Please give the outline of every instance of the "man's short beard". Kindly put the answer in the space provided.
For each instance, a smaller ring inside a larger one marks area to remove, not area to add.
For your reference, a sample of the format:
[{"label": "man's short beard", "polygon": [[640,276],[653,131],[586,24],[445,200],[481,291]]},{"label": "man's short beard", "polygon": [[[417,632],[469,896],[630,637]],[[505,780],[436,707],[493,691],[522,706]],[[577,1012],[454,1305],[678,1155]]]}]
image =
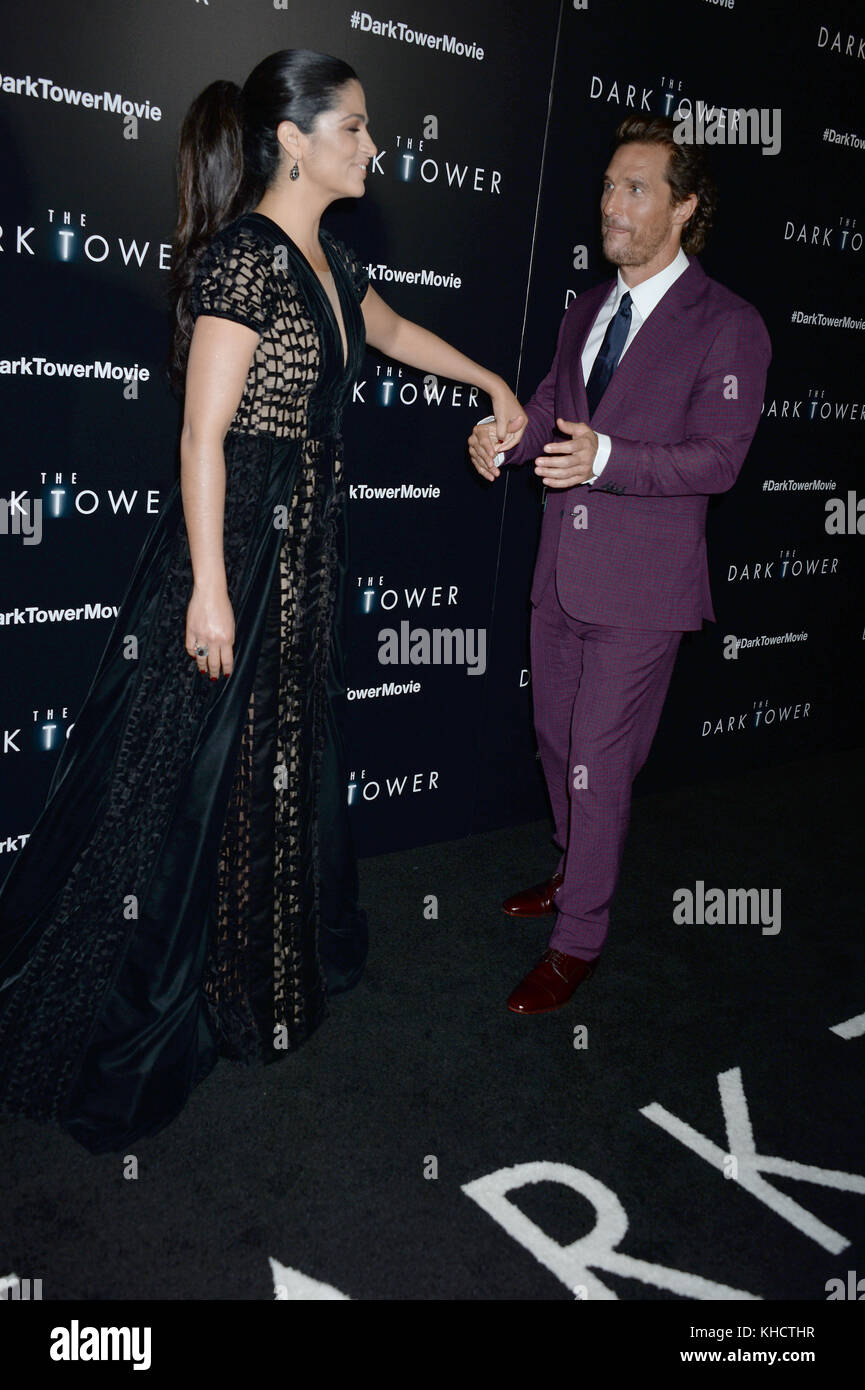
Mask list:
[{"label": "man's short beard", "polygon": [[605,258],[612,264],[619,266],[628,266],[643,263],[634,259],[633,252],[629,252],[626,248],[622,247],[610,252],[604,251]]},{"label": "man's short beard", "polygon": [[[631,243],[626,247],[612,247],[610,252],[604,247],[604,256],[610,263],[625,267],[646,265],[651,260],[667,238],[669,231],[659,237],[656,243],[648,246]],[[602,246],[604,245],[603,230],[602,226]]]}]

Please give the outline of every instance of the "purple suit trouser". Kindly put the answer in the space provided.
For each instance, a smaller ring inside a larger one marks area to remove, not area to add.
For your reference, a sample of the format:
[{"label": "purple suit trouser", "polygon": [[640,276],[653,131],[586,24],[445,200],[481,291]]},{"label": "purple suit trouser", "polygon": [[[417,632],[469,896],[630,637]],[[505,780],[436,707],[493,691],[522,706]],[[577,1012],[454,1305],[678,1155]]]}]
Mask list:
[{"label": "purple suit trouser", "polygon": [[563,853],[556,870],[565,876],[555,898],[557,917],[549,945],[568,954],[592,960],[600,954],[608,929],[610,903],[614,895],[630,817],[632,782],[647,758],[658,725],[682,635],[681,631],[632,629],[585,622],[569,615],[561,606],[552,574],[531,618],[531,659],[535,729],[555,824],[554,842]]}]

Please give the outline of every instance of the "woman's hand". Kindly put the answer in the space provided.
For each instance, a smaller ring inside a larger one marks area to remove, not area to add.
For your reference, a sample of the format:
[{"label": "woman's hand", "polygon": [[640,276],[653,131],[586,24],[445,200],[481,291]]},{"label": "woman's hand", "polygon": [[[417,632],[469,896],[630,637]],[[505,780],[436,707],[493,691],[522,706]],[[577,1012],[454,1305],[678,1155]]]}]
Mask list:
[{"label": "woman's hand", "polygon": [[521,439],[528,422],[527,417],[519,403],[503,380],[498,388],[494,387],[490,393],[496,414],[494,419],[489,417],[476,425],[468,441],[469,454],[476,471],[488,481],[493,481],[500,476],[500,470],[495,461],[496,457],[517,445]]},{"label": "woman's hand", "polygon": [[520,440],[528,423],[528,419],[520,403],[503,379],[498,379],[498,384],[490,391],[499,450],[507,450],[514,447]]},{"label": "woman's hand", "polygon": [[[200,672],[209,673],[212,680],[217,680],[221,671],[227,678],[233,670],[233,647],[235,635],[234,615],[226,587],[202,589],[194,585],[187,611],[185,648],[187,652],[197,662]],[[207,656],[197,656],[197,647],[207,648]]]}]

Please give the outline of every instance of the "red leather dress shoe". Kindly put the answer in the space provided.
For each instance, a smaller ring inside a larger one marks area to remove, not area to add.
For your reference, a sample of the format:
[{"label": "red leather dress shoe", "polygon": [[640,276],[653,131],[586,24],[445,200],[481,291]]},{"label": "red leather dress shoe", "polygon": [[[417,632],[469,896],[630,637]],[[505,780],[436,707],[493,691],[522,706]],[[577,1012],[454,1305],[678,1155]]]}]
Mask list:
[{"label": "red leather dress shoe", "polygon": [[502,908],[509,915],[517,918],[542,916],[555,912],[554,895],[563,882],[563,875],[557,872],[551,879],[515,894],[505,900],[502,904]]},{"label": "red leather dress shoe", "polygon": [[551,948],[546,950],[542,958],[510,995],[507,1004],[508,1009],[519,1014],[538,1014],[556,1010],[568,1002],[579,984],[590,977],[597,963],[570,955]]}]

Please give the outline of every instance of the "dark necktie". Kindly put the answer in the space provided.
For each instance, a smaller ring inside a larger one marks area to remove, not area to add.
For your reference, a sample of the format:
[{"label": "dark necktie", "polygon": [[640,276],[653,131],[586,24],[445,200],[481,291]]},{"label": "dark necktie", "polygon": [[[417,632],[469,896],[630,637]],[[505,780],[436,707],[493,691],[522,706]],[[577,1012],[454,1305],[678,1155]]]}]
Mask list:
[{"label": "dark necktie", "polygon": [[614,372],[629,332],[631,320],[631,295],[627,291],[623,296],[617,312],[608,324],[602,344],[594,362],[586,388],[589,407],[589,415],[593,415]]}]

